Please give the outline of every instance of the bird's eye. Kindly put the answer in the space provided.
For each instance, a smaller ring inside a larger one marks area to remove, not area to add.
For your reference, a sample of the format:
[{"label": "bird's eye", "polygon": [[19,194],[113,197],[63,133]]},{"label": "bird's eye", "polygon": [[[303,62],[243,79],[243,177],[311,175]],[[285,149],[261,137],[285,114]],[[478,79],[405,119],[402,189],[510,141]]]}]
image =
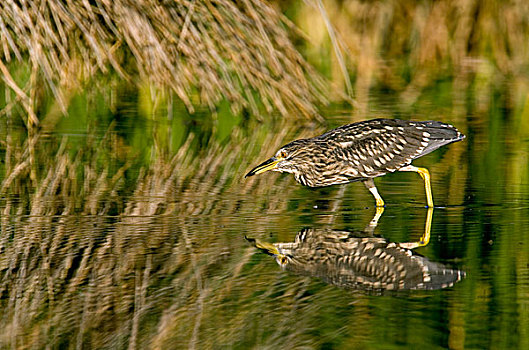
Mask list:
[{"label": "bird's eye", "polygon": [[279,157],[284,159],[285,158],[287,157],[287,153],[283,150],[281,150],[279,154]]}]

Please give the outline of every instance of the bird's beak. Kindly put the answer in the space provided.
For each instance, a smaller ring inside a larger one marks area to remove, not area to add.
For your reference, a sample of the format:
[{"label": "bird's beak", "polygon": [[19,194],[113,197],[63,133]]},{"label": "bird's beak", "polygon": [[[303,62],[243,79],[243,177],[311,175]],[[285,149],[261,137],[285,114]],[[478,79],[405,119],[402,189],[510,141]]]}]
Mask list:
[{"label": "bird's beak", "polygon": [[285,269],[289,261],[286,255],[280,253],[276,246],[272,244],[267,242],[263,242],[253,238],[245,236],[245,239],[252,244],[257,248],[263,252],[267,254],[275,257],[277,262],[281,267],[283,269]]},{"label": "bird's beak", "polygon": [[245,175],[245,178],[248,177],[268,171],[276,168],[280,160],[275,157],[271,157],[271,158],[260,164],[253,169]]},{"label": "bird's beak", "polygon": [[250,243],[263,252],[269,255],[275,256],[279,255],[279,252],[277,248],[272,244],[267,242],[263,242],[257,239],[245,236],[245,239]]}]

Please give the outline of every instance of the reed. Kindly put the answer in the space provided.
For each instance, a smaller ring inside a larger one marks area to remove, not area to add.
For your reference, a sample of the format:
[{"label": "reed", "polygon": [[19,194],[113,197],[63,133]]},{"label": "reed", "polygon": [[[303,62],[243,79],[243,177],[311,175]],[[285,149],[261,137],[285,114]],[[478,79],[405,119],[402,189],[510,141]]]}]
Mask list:
[{"label": "reed", "polygon": [[[244,109],[256,116],[278,112],[287,118],[318,117],[320,107],[330,99],[340,101],[354,93],[359,113],[365,113],[372,89],[386,88],[406,104],[413,105],[433,86],[443,80],[451,80],[455,104],[461,104],[469,95],[476,95],[478,107],[490,99],[490,91],[501,89],[507,83],[510,100],[516,108],[524,103],[529,84],[526,76],[529,48],[526,38],[529,33],[529,7],[522,1],[403,1],[383,3],[358,1],[292,1],[275,4],[256,0],[248,0],[237,3],[221,0],[213,2],[183,1],[174,3],[149,0],[131,2],[98,0],[89,2],[65,2],[58,0],[40,0],[29,2],[4,1],[0,5],[0,41],[3,59],[0,63],[0,75],[11,96],[4,103],[9,111],[15,104],[24,108],[23,118],[28,125],[37,124],[42,115],[46,88],[52,92],[63,112],[67,112],[70,96],[108,76],[141,85],[145,83],[170,91],[191,111],[202,105],[215,110],[221,101],[228,101],[236,113]],[[332,81],[332,89],[326,84],[312,66]]]},{"label": "reed", "polygon": [[[325,13],[319,8],[320,1],[291,1],[293,9],[289,13],[293,22],[306,34],[307,38],[299,47],[304,56],[337,87],[346,87],[350,78],[353,82],[353,87],[360,114],[365,113],[370,105],[371,91],[381,89],[403,103],[411,106],[418,102],[433,87],[441,81],[447,81],[452,87],[453,103],[458,106],[476,94],[479,99],[477,103],[490,100],[492,91],[500,91],[507,94],[510,101],[516,105],[523,104],[527,93],[528,80],[526,74],[519,74],[528,70],[529,44],[526,39],[529,34],[529,7],[524,1],[481,1],[477,0],[412,1],[403,0],[390,2],[350,0],[346,1],[324,1]],[[338,45],[345,58],[345,64],[349,75],[344,78],[340,56],[333,54],[336,49],[328,28],[328,21],[332,24]]]},{"label": "reed", "polygon": [[[44,86],[53,92],[63,112],[67,112],[69,91],[89,85],[97,77],[111,72],[134,83],[146,81],[154,86],[172,90],[191,112],[198,106],[209,106],[212,110],[222,100],[228,100],[234,110],[246,109],[256,115],[278,111],[284,116],[290,114],[312,118],[318,114],[314,104],[325,102],[322,81],[294,47],[291,37],[296,31],[286,30],[292,25],[270,4],[256,0],[248,0],[235,3],[223,0],[211,2],[194,1],[162,2],[153,0],[133,1],[110,1],[106,0],[65,2],[60,0],[40,0],[31,2],[3,1],[0,5],[0,44],[3,58],[0,64],[0,77],[15,95],[13,103],[22,104],[28,116],[27,123],[38,124],[39,93]],[[27,64],[27,73],[18,76],[15,72],[20,63]]]}]

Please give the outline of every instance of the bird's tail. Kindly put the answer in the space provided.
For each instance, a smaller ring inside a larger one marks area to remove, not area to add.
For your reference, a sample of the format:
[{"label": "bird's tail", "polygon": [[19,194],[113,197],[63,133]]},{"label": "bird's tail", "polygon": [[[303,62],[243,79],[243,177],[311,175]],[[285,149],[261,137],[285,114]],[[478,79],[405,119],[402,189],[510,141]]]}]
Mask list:
[{"label": "bird's tail", "polygon": [[429,153],[447,144],[460,141],[464,139],[465,135],[463,134],[456,128],[453,125],[444,123],[437,121],[421,121],[423,122],[416,122],[425,128],[426,128],[429,134],[429,144],[421,154],[422,155]]}]

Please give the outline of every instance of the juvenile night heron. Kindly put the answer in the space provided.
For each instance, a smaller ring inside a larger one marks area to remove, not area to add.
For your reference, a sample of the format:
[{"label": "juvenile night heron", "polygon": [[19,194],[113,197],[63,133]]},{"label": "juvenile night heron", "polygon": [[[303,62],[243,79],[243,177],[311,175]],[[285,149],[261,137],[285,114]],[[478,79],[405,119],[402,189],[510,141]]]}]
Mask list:
[{"label": "juvenile night heron", "polygon": [[372,179],[396,171],[411,171],[418,172],[424,180],[428,207],[433,207],[430,179],[430,175],[427,169],[410,165],[413,160],[429,153],[447,144],[461,140],[466,137],[451,125],[436,121],[408,121],[393,119],[375,119],[341,126],[316,137],[292,141],[279,149],[274,156],[252,169],[245,177],[256,175],[269,170],[292,173],[297,181],[305,186],[316,187],[362,181],[375,198],[377,206],[383,206],[384,202]]}]

